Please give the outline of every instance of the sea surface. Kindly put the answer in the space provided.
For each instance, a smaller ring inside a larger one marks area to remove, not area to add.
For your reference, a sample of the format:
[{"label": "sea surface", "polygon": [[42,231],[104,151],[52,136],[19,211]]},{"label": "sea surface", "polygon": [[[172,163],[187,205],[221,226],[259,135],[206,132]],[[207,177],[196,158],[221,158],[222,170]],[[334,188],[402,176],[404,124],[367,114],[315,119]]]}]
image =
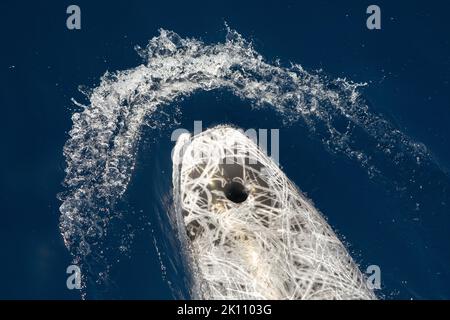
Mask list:
[{"label": "sea surface", "polygon": [[[377,1],[382,13],[382,30],[367,30],[366,25],[368,1],[275,1],[270,4],[259,1],[160,2],[131,0],[120,4],[112,1],[77,1],[82,13],[82,30],[67,30],[66,24],[68,1],[1,2],[0,99],[1,114],[0,203],[0,299],[78,299],[83,298],[158,299],[189,298],[189,290],[167,212],[171,207],[173,131],[180,128],[194,131],[194,121],[201,121],[204,128],[226,123],[245,129],[279,129],[279,163],[288,177],[313,201],[345,244],[363,272],[372,264],[381,267],[381,288],[375,292],[381,299],[450,299],[450,129],[450,22],[447,17],[450,6],[446,1]],[[83,290],[68,290],[66,268],[74,263],[83,268]]]}]

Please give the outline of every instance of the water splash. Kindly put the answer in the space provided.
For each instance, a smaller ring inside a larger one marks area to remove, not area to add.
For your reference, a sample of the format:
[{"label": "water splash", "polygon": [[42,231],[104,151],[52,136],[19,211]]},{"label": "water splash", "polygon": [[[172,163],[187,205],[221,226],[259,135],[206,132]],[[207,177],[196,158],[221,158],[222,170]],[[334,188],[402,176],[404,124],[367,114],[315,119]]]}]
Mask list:
[{"label": "water splash", "polygon": [[[72,115],[73,125],[64,149],[67,166],[64,183],[65,192],[60,194],[61,204],[60,229],[66,245],[78,263],[92,268],[91,261],[97,262],[106,259],[102,242],[112,221],[121,218],[117,205],[127,189],[135,165],[137,149],[143,126],[161,127],[160,116],[165,107],[197,92],[220,89],[228,91],[240,98],[250,102],[254,110],[269,107],[275,109],[285,124],[300,122],[307,126],[312,136],[321,141],[327,150],[344,156],[359,163],[371,177],[389,176],[392,184],[399,189],[410,188],[402,184],[402,176],[418,166],[428,167],[442,174],[424,145],[413,141],[383,118],[371,111],[360,94],[359,88],[365,84],[354,83],[345,79],[331,79],[321,74],[308,72],[296,63],[286,67],[268,62],[237,32],[229,28],[224,43],[206,44],[196,39],[184,38],[173,32],[161,29],[159,36],[153,38],[145,48],[136,48],[146,63],[131,69],[104,74],[99,86],[90,91],[86,91],[89,101],[88,106],[78,104],[83,110]],[[88,272],[97,275],[99,270],[94,269]]]}]

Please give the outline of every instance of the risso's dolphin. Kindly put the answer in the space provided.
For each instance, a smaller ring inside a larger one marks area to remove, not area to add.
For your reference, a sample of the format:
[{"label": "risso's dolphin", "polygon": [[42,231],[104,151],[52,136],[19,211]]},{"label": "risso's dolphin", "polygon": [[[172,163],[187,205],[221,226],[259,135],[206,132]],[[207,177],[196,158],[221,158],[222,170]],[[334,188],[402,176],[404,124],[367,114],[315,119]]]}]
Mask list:
[{"label": "risso's dolphin", "polygon": [[375,293],[367,287],[365,278],[351,258],[345,247],[319,212],[313,205],[284,174],[275,162],[241,131],[228,126],[218,126],[194,136],[183,134],[179,137],[173,152],[173,177],[176,221],[193,279],[192,289],[194,298],[215,299],[376,299]]}]

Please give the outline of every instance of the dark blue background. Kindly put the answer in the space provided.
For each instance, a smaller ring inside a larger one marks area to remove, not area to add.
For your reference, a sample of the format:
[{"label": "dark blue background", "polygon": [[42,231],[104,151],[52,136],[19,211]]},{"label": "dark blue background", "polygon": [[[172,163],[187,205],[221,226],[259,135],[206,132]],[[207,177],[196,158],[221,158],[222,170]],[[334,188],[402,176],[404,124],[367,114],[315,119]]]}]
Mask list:
[{"label": "dark blue background", "polygon": [[[79,85],[95,86],[103,73],[137,66],[141,61],[133,49],[136,44],[143,45],[162,28],[173,30],[182,36],[198,37],[207,42],[224,41],[224,21],[254,43],[257,50],[270,61],[278,59],[300,63],[307,71],[322,68],[332,77],[345,77],[370,84],[363,94],[378,111],[383,113],[408,135],[426,144],[442,167],[449,168],[450,75],[449,6],[448,1],[274,1],[270,4],[259,1],[209,1],[199,5],[186,1],[172,2],[130,1],[120,3],[113,1],[75,1],[82,9],[82,31],[68,31],[65,26],[67,1],[14,2],[5,0],[0,3],[0,29],[2,45],[0,51],[1,156],[0,161],[0,298],[47,298],[78,299],[80,293],[67,290],[65,269],[72,262],[58,231],[59,202],[55,195],[61,191],[65,165],[62,149],[71,125],[70,117],[74,109],[70,101],[72,97],[82,99],[77,89]],[[368,180],[365,172],[346,160],[326,154],[318,143],[307,138],[304,129],[293,127],[281,132],[281,162],[286,172],[329,218],[330,222],[349,242],[356,259],[363,266],[378,264],[382,267],[383,295],[388,298],[450,298],[449,264],[450,240],[446,235],[450,220],[446,211],[432,216],[422,212],[421,220],[415,225],[401,201],[383,191],[383,187]],[[138,236],[129,258],[117,266],[117,298],[171,298],[171,293],[161,275],[159,262],[149,236],[142,231]],[[181,118],[189,130],[194,120],[204,119],[204,126],[223,122],[235,123],[243,127],[276,128],[282,126],[270,112],[259,118],[243,113],[244,103],[226,94],[209,93],[192,97],[182,103],[182,108],[192,110]],[[171,182],[154,174],[150,155],[139,158],[135,182],[131,186],[129,197],[137,212],[142,209],[151,221],[152,204],[143,188],[150,181],[161,178],[169,188]],[[382,8],[382,31],[368,31],[365,25],[366,7],[374,2]],[[204,118],[211,101],[219,105],[214,115]],[[166,170],[171,170],[169,161],[160,160]],[[170,150],[170,146],[161,144],[161,152]],[[306,138],[285,139],[290,134]]]}]

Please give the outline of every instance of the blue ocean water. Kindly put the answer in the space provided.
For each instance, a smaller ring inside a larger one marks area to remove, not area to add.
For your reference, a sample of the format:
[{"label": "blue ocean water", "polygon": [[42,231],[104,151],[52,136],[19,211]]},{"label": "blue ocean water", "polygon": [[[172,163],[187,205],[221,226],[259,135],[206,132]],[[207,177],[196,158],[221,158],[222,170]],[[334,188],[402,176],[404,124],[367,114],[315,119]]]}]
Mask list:
[{"label": "blue ocean water", "polygon": [[[328,152],[316,137],[301,123],[286,124],[276,112],[268,108],[254,112],[248,103],[225,91],[200,92],[169,107],[168,112],[182,111],[176,118],[179,126],[192,131],[194,120],[202,120],[204,128],[225,122],[244,128],[280,128],[280,161],[284,171],[314,202],[349,247],[350,251],[363,270],[371,264],[379,265],[382,273],[382,289],[376,293],[386,299],[450,299],[449,176],[449,90],[450,64],[449,23],[445,15],[449,8],[444,1],[424,4],[420,2],[397,3],[377,1],[382,10],[382,31],[370,31],[365,27],[366,9],[370,3],[365,1],[315,1],[307,4],[290,1],[262,4],[258,2],[224,2],[199,4],[132,1],[123,4],[81,1],[77,3],[82,8],[82,30],[70,31],[65,28],[67,2],[49,2],[32,4],[2,2],[0,24],[4,46],[1,51],[0,95],[3,118],[2,130],[0,251],[2,255],[0,298],[47,298],[80,299],[80,292],[67,290],[66,269],[73,261],[64,244],[59,229],[60,202],[56,195],[63,191],[65,161],[62,150],[72,126],[71,115],[80,109],[72,104],[71,98],[86,102],[78,87],[95,88],[104,72],[133,68],[143,62],[133,49],[137,45],[143,46],[163,28],[177,32],[180,36],[200,38],[206,43],[223,42],[226,35],[224,22],[254,43],[255,49],[269,61],[295,62],[312,71],[320,69],[330,78],[345,78],[369,84],[360,90],[371,111],[381,115],[413,140],[422,143],[431,155],[429,164],[411,163],[408,155],[392,166],[385,159],[378,160],[385,174],[373,177],[364,168],[342,155]],[[87,297],[168,299],[188,296],[186,288],[182,288],[183,271],[177,265],[178,253],[169,250],[170,228],[160,218],[165,209],[164,199],[171,187],[170,137],[173,127],[155,129],[147,128],[143,134],[132,179],[120,207],[125,214],[111,223],[113,232],[103,247],[107,258],[108,282],[95,283],[95,276],[87,289]],[[355,144],[366,150],[376,147],[363,134],[355,134]],[[105,265],[92,263],[92,273],[103,272]],[[121,245],[128,249],[119,254]]]}]

